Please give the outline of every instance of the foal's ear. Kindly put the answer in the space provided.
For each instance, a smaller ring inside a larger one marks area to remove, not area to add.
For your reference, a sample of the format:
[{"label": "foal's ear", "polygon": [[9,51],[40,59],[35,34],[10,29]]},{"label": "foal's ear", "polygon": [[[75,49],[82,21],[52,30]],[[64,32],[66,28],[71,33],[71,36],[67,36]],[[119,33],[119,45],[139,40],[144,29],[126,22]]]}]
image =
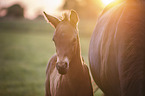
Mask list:
[{"label": "foal's ear", "polygon": [[60,20],[56,18],[47,14],[44,12],[43,11],[44,15],[45,19],[46,17],[47,22],[50,22],[52,26],[54,26],[56,28],[60,21],[58,21]]},{"label": "foal's ear", "polygon": [[79,18],[77,12],[73,10],[71,10],[70,18],[70,22],[75,26],[76,26],[79,20]]}]

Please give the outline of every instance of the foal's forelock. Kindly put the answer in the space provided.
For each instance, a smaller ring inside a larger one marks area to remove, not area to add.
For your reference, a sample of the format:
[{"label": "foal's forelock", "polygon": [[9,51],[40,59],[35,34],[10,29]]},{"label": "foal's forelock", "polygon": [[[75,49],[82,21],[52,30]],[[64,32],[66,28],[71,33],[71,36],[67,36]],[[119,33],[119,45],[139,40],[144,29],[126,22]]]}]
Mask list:
[{"label": "foal's forelock", "polygon": [[62,22],[63,21],[69,21],[69,17],[68,13],[64,13],[63,16]]}]

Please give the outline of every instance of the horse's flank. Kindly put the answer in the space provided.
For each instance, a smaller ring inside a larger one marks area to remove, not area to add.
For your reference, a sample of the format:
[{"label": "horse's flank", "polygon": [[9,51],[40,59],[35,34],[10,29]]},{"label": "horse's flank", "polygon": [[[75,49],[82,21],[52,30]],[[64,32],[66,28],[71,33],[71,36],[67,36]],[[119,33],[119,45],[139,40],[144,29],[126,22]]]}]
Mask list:
[{"label": "horse's flank", "polygon": [[117,5],[104,11],[99,18],[91,39],[89,53],[89,58],[91,71],[94,79],[97,84],[105,94],[105,95],[110,96],[145,96],[145,54],[145,43],[144,45],[145,39],[145,7],[145,2],[142,0],[128,0]]}]

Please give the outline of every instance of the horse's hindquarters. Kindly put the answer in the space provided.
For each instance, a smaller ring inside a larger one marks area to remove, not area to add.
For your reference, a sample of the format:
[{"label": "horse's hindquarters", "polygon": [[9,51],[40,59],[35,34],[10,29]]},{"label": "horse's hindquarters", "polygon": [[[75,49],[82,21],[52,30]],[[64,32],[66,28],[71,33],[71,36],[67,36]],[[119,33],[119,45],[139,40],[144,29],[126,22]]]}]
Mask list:
[{"label": "horse's hindquarters", "polygon": [[129,4],[123,4],[112,8],[105,13],[98,19],[97,24],[92,36],[90,44],[89,53],[89,59],[91,71],[94,79],[97,84],[102,90],[105,94],[112,96],[144,96],[145,85],[145,60],[142,58],[145,58],[144,53],[145,55],[145,44],[144,46],[145,38],[145,27],[144,29],[145,21],[145,12],[140,3],[131,3]]},{"label": "horse's hindquarters", "polygon": [[[91,71],[94,79],[97,84],[102,90],[102,91],[108,93],[106,94],[111,94],[113,96],[120,96],[117,94],[120,94],[120,87],[118,71],[117,58],[119,58],[118,55],[118,50],[115,49],[118,47],[119,47],[118,44],[116,37],[117,33],[115,33],[116,29],[117,28],[115,28],[118,22],[118,18],[123,10],[123,8],[120,4],[117,8],[112,9],[104,15],[102,15],[97,22],[97,24],[92,36],[91,39],[89,51],[89,58]],[[113,94],[112,91],[114,91]]]}]

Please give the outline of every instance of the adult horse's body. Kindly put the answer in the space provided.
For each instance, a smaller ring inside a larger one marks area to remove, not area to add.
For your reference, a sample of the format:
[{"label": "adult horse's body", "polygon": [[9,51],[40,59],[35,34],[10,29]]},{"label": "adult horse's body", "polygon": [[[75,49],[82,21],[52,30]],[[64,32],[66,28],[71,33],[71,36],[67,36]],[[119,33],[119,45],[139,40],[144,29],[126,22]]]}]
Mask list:
[{"label": "adult horse's body", "polygon": [[56,29],[53,36],[53,40],[55,44],[56,49],[56,53],[49,61],[46,72],[46,96],[93,96],[93,91],[91,83],[91,80],[89,75],[89,71],[87,65],[85,64],[84,63],[81,56],[79,39],[77,27],[78,20],[78,16],[76,12],[72,10],[69,19],[67,15],[63,20],[60,20],[54,17],[49,15],[44,12],[44,14],[47,19],[55,28]]},{"label": "adult horse's body", "polygon": [[106,96],[145,96],[145,1],[141,0],[128,0],[128,1],[120,3],[120,4],[113,7],[109,9],[105,9],[105,12],[102,13],[97,22],[97,24],[92,36],[90,44],[89,55],[89,59],[91,71],[94,79],[97,85],[99,86]]}]

